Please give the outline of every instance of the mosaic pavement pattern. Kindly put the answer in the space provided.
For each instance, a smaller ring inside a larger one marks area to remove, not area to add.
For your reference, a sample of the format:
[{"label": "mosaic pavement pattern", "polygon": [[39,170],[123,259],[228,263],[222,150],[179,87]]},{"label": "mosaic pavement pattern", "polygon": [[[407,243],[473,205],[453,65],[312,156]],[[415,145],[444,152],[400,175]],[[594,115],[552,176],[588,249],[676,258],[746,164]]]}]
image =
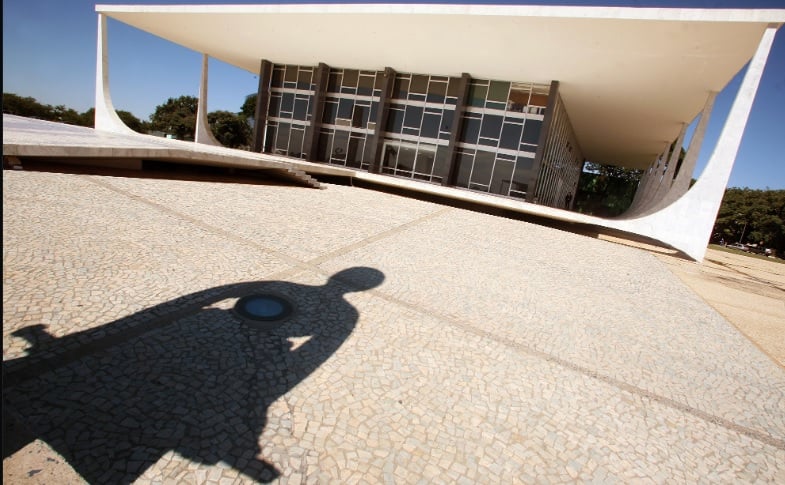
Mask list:
[{"label": "mosaic pavement pattern", "polygon": [[[599,483],[746,482],[785,483],[785,374],[648,252],[535,225],[350,187],[328,185],[326,189],[3,171],[3,312],[4,408],[53,448],[89,483],[529,483],[582,481]],[[250,323],[232,310],[237,298],[257,292],[270,292],[293,302],[294,314],[278,324]]]}]

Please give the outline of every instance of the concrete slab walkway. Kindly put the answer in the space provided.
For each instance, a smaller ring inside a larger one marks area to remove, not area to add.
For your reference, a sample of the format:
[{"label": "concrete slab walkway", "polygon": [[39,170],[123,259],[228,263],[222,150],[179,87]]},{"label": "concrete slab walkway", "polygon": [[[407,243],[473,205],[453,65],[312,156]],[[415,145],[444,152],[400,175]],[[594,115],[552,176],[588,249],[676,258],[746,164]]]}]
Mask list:
[{"label": "concrete slab walkway", "polygon": [[[326,189],[3,171],[3,308],[4,408],[18,424],[57,452],[89,483],[333,483],[754,482],[785,483],[785,372],[669,271],[664,263],[645,251],[535,225],[356,188],[328,185]],[[240,319],[231,309],[239,297],[259,290],[289,298],[296,308],[292,317],[272,328]],[[13,477],[14,482],[32,481],[46,473],[31,470]]]}]

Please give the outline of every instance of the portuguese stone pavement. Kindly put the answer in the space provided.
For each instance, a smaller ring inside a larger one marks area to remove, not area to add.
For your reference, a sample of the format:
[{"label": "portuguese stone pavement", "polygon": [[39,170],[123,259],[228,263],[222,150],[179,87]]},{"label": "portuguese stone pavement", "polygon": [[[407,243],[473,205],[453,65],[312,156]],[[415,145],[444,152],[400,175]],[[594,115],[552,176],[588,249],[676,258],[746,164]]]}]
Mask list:
[{"label": "portuguese stone pavement", "polygon": [[[89,483],[558,483],[785,482],[785,373],[646,251],[545,227],[352,187],[329,185],[323,190],[273,184],[225,183],[6,170],[3,174],[3,305],[4,411],[62,457]],[[254,322],[232,310],[238,298],[255,293],[271,293],[292,302],[293,314],[278,322]]]}]

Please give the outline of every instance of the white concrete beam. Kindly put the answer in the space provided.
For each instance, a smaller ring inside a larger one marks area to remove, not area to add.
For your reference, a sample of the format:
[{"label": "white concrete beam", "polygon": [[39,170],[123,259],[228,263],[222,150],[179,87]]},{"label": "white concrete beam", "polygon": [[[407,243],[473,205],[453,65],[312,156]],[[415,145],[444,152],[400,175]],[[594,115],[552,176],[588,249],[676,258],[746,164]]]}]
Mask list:
[{"label": "white concrete beam", "polygon": [[115,111],[111,98],[109,82],[108,51],[108,47],[106,23],[106,15],[98,13],[97,42],[96,88],[95,95],[95,130],[124,134],[136,133],[124,124]]},{"label": "white concrete beam", "polygon": [[203,54],[201,77],[199,96],[197,111],[195,133],[195,142],[197,143],[215,146],[223,146],[214,136],[208,122],[207,113],[208,81],[208,54]]},{"label": "white concrete beam", "polygon": [[711,233],[738,150],[757,90],[778,26],[772,24],[764,32],[754,55],[749,63],[743,80],[711,157],[702,175],[695,184],[687,193],[672,204],[652,214],[634,219],[608,221],[609,226],[637,234],[647,236],[668,244],[682,251],[695,260],[703,261]]}]

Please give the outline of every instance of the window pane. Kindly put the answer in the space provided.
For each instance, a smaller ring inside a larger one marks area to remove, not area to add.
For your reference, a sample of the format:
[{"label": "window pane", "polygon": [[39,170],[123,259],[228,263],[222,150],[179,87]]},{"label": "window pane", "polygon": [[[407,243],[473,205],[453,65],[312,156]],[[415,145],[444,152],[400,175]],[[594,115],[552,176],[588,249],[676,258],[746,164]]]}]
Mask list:
[{"label": "window pane", "polygon": [[309,103],[307,99],[298,99],[295,101],[294,114],[293,119],[301,120],[305,121],[308,113],[308,107]]},{"label": "window pane", "polygon": [[462,79],[454,77],[449,79],[447,95],[453,97],[458,97],[462,94],[460,91],[460,86]]},{"label": "window pane", "polygon": [[536,145],[539,139],[542,121],[530,119],[527,119],[525,122],[523,134],[523,141],[524,143]]},{"label": "window pane", "polygon": [[356,104],[354,108],[354,113],[352,126],[357,127],[366,128],[369,118],[369,113],[370,109],[368,106],[364,106]]},{"label": "window pane", "polygon": [[351,99],[347,99],[343,98],[339,100],[338,118],[347,119],[352,119],[354,101]]},{"label": "window pane", "polygon": [[294,94],[290,93],[283,93],[282,95],[281,112],[287,112],[291,113],[294,108]]},{"label": "window pane", "polygon": [[281,95],[274,94],[270,96],[270,101],[268,109],[268,115],[271,117],[278,117],[280,113],[281,107]]},{"label": "window pane", "polygon": [[271,82],[271,87],[283,87],[283,81],[285,68],[281,67],[282,68],[274,68],[272,75]]},{"label": "window pane", "polygon": [[440,125],[441,118],[439,115],[431,114],[424,114],[423,121],[421,131],[421,136],[427,137],[434,138],[438,137]]},{"label": "window pane", "polygon": [[264,149],[265,153],[274,153],[275,140],[276,134],[276,127],[268,125],[266,132],[265,143],[265,147]]},{"label": "window pane", "polygon": [[506,105],[508,98],[508,94],[510,87],[510,82],[491,81],[490,84],[488,94],[488,101],[491,101],[503,103]]},{"label": "window pane", "polygon": [[503,118],[502,116],[492,115],[486,114],[483,118],[482,127],[480,135],[481,137],[498,139],[500,135],[502,126]]},{"label": "window pane", "polygon": [[508,103],[508,110],[518,112],[523,112],[529,101],[530,89],[529,85],[520,84],[516,84],[511,88]]},{"label": "window pane", "polygon": [[419,129],[422,121],[423,113],[423,108],[418,106],[406,106],[406,113],[404,122],[404,126],[406,127]]},{"label": "window pane", "polygon": [[276,150],[276,153],[287,154],[288,152],[288,144],[289,140],[290,124],[286,123],[280,123],[278,129],[275,146]]},{"label": "window pane", "polygon": [[304,131],[301,129],[293,127],[290,132],[290,136],[289,149],[288,153],[290,156],[299,157],[303,157],[303,149]]},{"label": "window pane", "polygon": [[300,68],[298,75],[297,88],[303,90],[311,90],[312,74],[312,69],[306,69]]},{"label": "window pane", "polygon": [[415,169],[415,172],[422,174],[430,174],[433,168],[434,161],[435,155],[435,151],[425,150],[421,144],[417,154]]},{"label": "window pane", "polygon": [[453,110],[446,109],[443,111],[440,131],[448,133],[452,131],[452,127],[454,114]]},{"label": "window pane", "polygon": [[461,140],[466,143],[477,143],[479,135],[480,129],[481,120],[473,118],[465,118]]},{"label": "window pane", "polygon": [[287,65],[285,69],[285,82],[297,82],[298,74],[298,66],[294,65]]},{"label": "window pane", "polygon": [[329,161],[329,156],[331,145],[332,145],[333,135],[332,133],[323,131],[320,135],[318,147],[317,160],[324,162]]},{"label": "window pane", "polygon": [[487,94],[487,87],[485,86],[471,85],[469,92],[469,102],[467,103],[469,106],[480,107],[484,107],[485,103],[485,98]]},{"label": "window pane", "polygon": [[474,157],[473,154],[463,152],[459,152],[458,161],[456,186],[463,187],[468,187],[469,183],[469,179],[472,167]]},{"label": "window pane", "polygon": [[469,188],[476,188],[482,190],[487,190],[487,187],[490,183],[494,160],[494,153],[477,150],[475,157],[475,161],[473,171],[471,177],[471,183]]},{"label": "window pane", "polygon": [[397,170],[402,170],[407,172],[411,172],[414,167],[415,158],[417,151],[413,148],[401,146],[399,149],[397,164]]},{"label": "window pane", "polygon": [[497,159],[494,169],[491,182],[490,192],[502,195],[508,195],[508,193],[512,179],[513,169],[515,164],[512,162],[500,160]]},{"label": "window pane", "polygon": [[383,168],[394,168],[397,162],[398,145],[385,144],[384,152],[383,157]]},{"label": "window pane", "polygon": [[393,97],[395,98],[402,99],[406,99],[409,89],[409,80],[406,78],[402,78],[396,77],[394,85]]},{"label": "window pane", "polygon": [[365,75],[361,75],[359,78],[358,94],[365,96],[370,96],[372,93],[374,85],[374,77]]},{"label": "window pane", "polygon": [[410,87],[409,91],[412,93],[422,94],[426,94],[428,89],[428,76],[422,75],[412,75]]},{"label": "window pane", "polygon": [[355,137],[350,137],[348,143],[346,165],[355,168],[360,168],[362,159],[362,153],[363,149],[364,141]]},{"label": "window pane", "polygon": [[520,142],[523,126],[518,124],[510,123],[504,123],[500,140],[500,147],[513,150],[517,150]]},{"label": "window pane", "polygon": [[347,132],[336,130],[334,136],[333,147],[331,157],[331,162],[345,165],[347,155],[348,141],[349,136]]},{"label": "window pane", "polygon": [[403,110],[391,109],[389,111],[387,128],[386,131],[396,133],[401,133],[402,127],[403,126],[404,112]]},{"label": "window pane", "polygon": [[441,181],[443,176],[447,171],[447,167],[449,162],[448,157],[449,152],[448,147],[444,146],[438,146],[437,148],[433,171],[433,181]]},{"label": "window pane", "polygon": [[338,102],[326,102],[324,106],[323,122],[329,124],[334,124],[337,116],[338,110]]},{"label": "window pane", "polygon": [[342,76],[341,71],[331,71],[329,77],[328,86],[327,90],[332,93],[336,93],[340,91],[341,80]]},{"label": "window pane", "polygon": [[343,77],[343,83],[342,83],[344,87],[357,87],[359,75],[359,71],[352,69],[345,69]]}]

